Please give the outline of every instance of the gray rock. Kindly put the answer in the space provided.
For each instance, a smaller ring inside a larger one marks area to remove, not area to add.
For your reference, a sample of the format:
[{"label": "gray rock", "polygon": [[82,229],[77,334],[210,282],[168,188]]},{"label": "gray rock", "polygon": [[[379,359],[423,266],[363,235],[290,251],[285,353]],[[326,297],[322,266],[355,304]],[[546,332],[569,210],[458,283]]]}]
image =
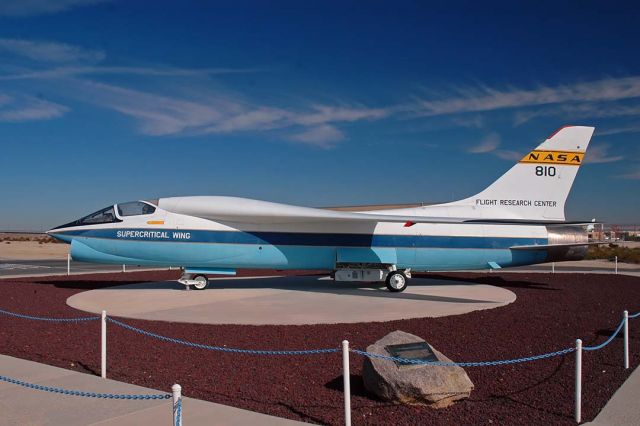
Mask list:
[{"label": "gray rock", "polygon": [[[442,408],[450,405],[455,401],[469,397],[474,386],[462,367],[456,366],[410,365],[397,366],[395,362],[382,359],[364,357],[363,379],[366,389],[386,401],[406,404],[427,405],[434,408]],[[423,338],[401,331],[394,331],[373,344],[367,347],[367,352],[382,355],[391,356],[385,347],[391,345],[410,343],[424,342]],[[451,360],[429,345],[438,361],[451,362]]]}]

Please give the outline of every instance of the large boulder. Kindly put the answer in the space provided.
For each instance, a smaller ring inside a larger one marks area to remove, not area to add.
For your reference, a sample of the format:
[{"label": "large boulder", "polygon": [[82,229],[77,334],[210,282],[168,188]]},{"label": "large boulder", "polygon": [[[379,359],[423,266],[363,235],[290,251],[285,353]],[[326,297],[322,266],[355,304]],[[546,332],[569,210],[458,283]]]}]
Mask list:
[{"label": "large boulder", "polygon": [[[397,365],[394,361],[377,358],[364,357],[363,379],[366,389],[386,401],[407,404],[427,405],[434,408],[442,408],[450,405],[455,401],[469,397],[474,386],[464,370],[458,366],[416,365]],[[373,344],[367,347],[367,352],[386,356],[392,356],[387,347],[392,345],[425,342],[422,338],[402,331],[394,331]],[[432,353],[432,360],[450,362],[452,361],[427,343]]]}]

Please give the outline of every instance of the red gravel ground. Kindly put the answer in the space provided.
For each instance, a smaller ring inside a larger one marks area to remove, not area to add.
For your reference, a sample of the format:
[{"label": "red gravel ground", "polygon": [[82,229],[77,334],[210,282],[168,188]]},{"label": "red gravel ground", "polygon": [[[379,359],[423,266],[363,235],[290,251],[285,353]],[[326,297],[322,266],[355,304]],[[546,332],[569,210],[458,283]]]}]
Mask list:
[{"label": "red gravel ground", "polygon": [[[206,344],[259,349],[302,349],[336,347],[347,338],[355,348],[363,348],[393,330],[399,329],[421,336],[455,361],[471,361],[513,358],[543,353],[574,346],[576,337],[581,337],[588,346],[604,341],[618,325],[623,309],[633,312],[640,310],[640,278],[618,275],[491,273],[433,275],[506,287],[517,294],[517,301],[505,307],[444,318],[428,318],[373,323],[297,326],[198,325],[132,320],[124,322],[161,334]],[[302,421],[338,425],[343,421],[341,354],[290,357],[238,355],[189,348],[159,341],[109,325],[109,378],[168,391],[173,383],[180,383],[188,396]],[[361,377],[362,359],[352,354],[352,415],[354,424],[573,424],[574,354],[523,364],[465,369],[476,386],[470,398],[445,409],[436,410],[420,407],[398,406],[379,401],[365,392]],[[93,374],[99,374],[99,322],[75,324],[56,324],[26,320],[0,315],[0,353]],[[35,315],[62,317],[87,315],[67,306],[64,301],[73,294],[86,290],[134,282],[175,278],[176,272],[142,272],[136,273],[0,280],[0,309]],[[621,336],[603,350],[583,353],[583,418],[586,422],[595,416],[632,371],[622,368],[622,340]],[[640,323],[639,319],[631,322],[631,362],[634,369],[640,359]]]}]

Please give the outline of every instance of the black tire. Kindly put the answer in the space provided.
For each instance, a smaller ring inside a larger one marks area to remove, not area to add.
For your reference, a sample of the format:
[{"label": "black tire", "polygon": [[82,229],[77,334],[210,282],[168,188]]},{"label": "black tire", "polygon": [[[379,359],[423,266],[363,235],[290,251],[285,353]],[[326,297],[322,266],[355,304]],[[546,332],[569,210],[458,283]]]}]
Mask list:
[{"label": "black tire", "polygon": [[388,274],[386,280],[386,285],[387,289],[391,292],[402,292],[407,288],[408,280],[406,276],[403,272],[399,271],[393,271]]},{"label": "black tire", "polygon": [[203,284],[193,284],[193,288],[197,290],[204,290],[208,287],[209,281],[207,277],[203,275],[198,275],[192,278],[194,280],[203,282]]}]

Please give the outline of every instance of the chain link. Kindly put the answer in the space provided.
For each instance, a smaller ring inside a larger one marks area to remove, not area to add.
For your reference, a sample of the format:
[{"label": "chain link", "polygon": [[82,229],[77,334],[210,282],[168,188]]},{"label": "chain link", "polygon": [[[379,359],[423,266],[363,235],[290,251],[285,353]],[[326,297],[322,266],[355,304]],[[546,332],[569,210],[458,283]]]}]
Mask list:
[{"label": "chain link", "polygon": [[167,399],[171,398],[171,394],[122,394],[98,393],[74,390],[69,390],[61,388],[39,385],[22,381],[5,376],[0,375],[0,380],[6,382],[29,388],[43,391],[68,395],[93,398],[114,399],[139,400],[150,400]]},{"label": "chain link", "polygon": [[25,319],[42,321],[55,322],[80,322],[98,320],[102,317],[98,316],[90,317],[66,318],[58,318],[44,317],[34,316],[16,313],[0,309],[0,314],[2,314],[14,317]]},{"label": "chain link", "polygon": [[593,351],[598,350],[603,348],[613,341],[613,340],[618,334],[621,330],[624,325],[624,318],[620,323],[619,325],[612,335],[604,342],[598,345],[594,346],[583,346],[582,350],[589,351]]},{"label": "chain link", "polygon": [[401,363],[440,366],[453,366],[468,367],[495,366],[520,363],[544,359],[567,354],[575,351],[575,348],[569,348],[561,350],[534,356],[505,360],[471,362],[457,362],[435,361],[428,361],[389,356],[362,351],[355,349],[351,349],[350,351],[359,355],[371,358],[383,359]]},{"label": "chain link", "polygon": [[150,332],[127,324],[107,316],[107,321],[121,327],[149,337],[164,341],[201,349],[226,352],[256,355],[308,355],[332,353],[342,351],[338,348],[321,349],[305,350],[261,350],[245,349],[231,348],[218,346],[206,345],[169,337]]}]

